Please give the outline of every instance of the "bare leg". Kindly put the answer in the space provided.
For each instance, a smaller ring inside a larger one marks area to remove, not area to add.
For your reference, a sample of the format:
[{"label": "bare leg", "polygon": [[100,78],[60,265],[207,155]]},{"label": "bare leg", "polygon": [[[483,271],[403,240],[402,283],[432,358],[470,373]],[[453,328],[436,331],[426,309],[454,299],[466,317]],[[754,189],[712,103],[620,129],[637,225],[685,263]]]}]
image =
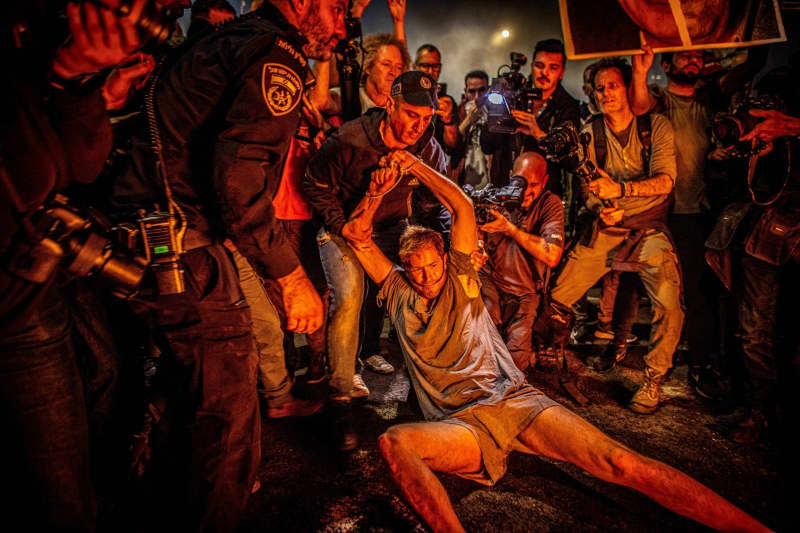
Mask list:
[{"label": "bare leg", "polygon": [[378,438],[379,447],[390,468],[392,475],[408,502],[434,532],[460,532],[464,531],[455,513],[448,495],[432,470],[453,473],[477,473],[481,467],[481,451],[475,438],[470,430],[455,424],[439,422],[424,422],[392,426]]},{"label": "bare leg", "polygon": [[601,479],[632,488],[643,493],[668,509],[720,531],[769,531],[766,527],[707,487],[688,476],[665,464],[643,456],[609,437],[588,422],[565,408],[557,406],[546,410],[536,417],[519,436],[519,440],[537,454],[574,464]]}]

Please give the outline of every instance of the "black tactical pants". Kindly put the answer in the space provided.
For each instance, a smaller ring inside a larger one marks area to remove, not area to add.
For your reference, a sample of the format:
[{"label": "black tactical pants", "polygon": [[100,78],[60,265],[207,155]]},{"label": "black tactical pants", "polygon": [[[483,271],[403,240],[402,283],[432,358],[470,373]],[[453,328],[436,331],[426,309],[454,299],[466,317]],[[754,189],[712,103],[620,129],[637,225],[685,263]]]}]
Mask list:
[{"label": "black tactical pants", "polygon": [[251,331],[250,312],[240,288],[235,267],[228,251],[220,244],[188,251],[183,257],[186,273],[186,290],[184,294],[163,296],[156,302],[155,323],[158,333],[166,339],[163,366],[165,383],[160,384],[167,396],[168,442],[162,461],[154,461],[154,466],[164,477],[157,489],[164,491],[162,515],[175,520],[158,525],[166,530],[196,531],[201,530],[230,531],[234,529],[247,502],[260,459],[260,423],[256,384],[258,359]]}]

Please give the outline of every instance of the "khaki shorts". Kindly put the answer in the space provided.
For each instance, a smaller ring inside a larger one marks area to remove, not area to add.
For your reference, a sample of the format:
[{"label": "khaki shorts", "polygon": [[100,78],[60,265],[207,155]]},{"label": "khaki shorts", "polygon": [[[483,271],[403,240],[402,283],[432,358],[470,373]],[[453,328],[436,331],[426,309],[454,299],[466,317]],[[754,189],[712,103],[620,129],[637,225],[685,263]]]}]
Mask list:
[{"label": "khaki shorts", "polygon": [[487,485],[493,485],[502,478],[506,471],[508,455],[513,451],[532,452],[516,438],[543,410],[560,404],[532,386],[526,384],[518,390],[511,393],[500,402],[490,405],[480,404],[455,414],[441,422],[457,424],[470,430],[475,437],[482,452],[482,469],[476,473],[457,474],[463,477]]}]

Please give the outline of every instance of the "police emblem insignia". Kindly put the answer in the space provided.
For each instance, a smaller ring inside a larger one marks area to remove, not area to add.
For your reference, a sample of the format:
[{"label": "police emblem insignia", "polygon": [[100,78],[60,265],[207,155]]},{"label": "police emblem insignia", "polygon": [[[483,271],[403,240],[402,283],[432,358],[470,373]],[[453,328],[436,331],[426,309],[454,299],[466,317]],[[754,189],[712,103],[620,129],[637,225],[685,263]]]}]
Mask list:
[{"label": "police emblem insignia", "polygon": [[420,85],[425,89],[430,89],[431,87],[431,83],[429,79],[425,77],[421,77],[420,80]]},{"label": "police emblem insignia", "polygon": [[297,106],[301,99],[303,86],[300,77],[291,69],[283,65],[275,63],[267,63],[263,65],[262,76],[262,94],[268,109],[275,116],[280,116],[288,114]]}]

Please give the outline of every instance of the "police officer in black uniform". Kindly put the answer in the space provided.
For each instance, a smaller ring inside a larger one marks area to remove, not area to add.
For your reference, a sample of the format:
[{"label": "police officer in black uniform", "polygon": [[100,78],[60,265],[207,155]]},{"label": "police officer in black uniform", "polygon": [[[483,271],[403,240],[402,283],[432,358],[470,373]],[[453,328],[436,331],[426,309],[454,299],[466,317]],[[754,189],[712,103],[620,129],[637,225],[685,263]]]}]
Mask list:
[{"label": "police officer in black uniform", "polygon": [[182,263],[185,273],[185,292],[177,294],[159,293],[152,308],[153,326],[168,341],[164,355],[169,371],[170,450],[161,470],[171,473],[158,485],[170,498],[155,498],[167,504],[173,521],[166,528],[231,530],[235,527],[253,485],[260,458],[260,424],[256,384],[257,356],[251,332],[251,320],[230,255],[222,243],[227,237],[263,276],[277,280],[281,287],[289,330],[312,332],[322,323],[322,304],[276,222],[272,202],[289,142],[298,125],[308,58],[328,59],[337,41],[344,37],[345,0],[274,0],[239,19],[203,32],[174,54],[154,77],[150,127],[160,136],[164,175],[160,175],[155,164],[159,154],[145,138],[134,143],[132,167],[115,183],[114,203],[129,213],[172,197],[174,209],[189,223],[183,239]]}]

